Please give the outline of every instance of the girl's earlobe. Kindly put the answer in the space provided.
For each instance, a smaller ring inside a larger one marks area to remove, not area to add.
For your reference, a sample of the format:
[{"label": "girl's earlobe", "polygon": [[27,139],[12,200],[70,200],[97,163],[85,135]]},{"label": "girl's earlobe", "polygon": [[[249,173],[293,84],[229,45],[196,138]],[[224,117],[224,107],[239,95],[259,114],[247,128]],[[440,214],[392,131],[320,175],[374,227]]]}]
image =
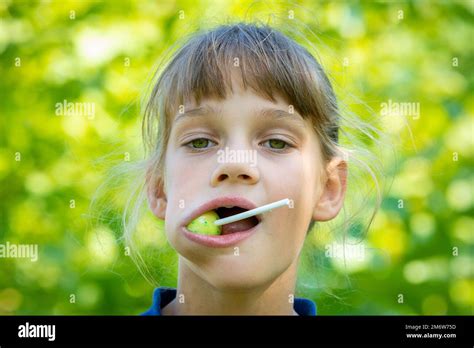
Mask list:
[{"label": "girl's earlobe", "polygon": [[156,217],[164,220],[165,219],[167,204],[167,200],[163,182],[161,178],[157,178],[153,181],[147,181],[147,192],[148,202],[150,209]]}]

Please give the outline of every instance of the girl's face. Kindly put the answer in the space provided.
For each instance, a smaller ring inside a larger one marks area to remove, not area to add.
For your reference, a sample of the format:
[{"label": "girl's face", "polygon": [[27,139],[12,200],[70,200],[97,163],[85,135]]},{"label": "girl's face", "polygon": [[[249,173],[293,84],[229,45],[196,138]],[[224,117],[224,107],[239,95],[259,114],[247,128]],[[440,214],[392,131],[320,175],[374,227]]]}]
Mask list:
[{"label": "girl's face", "polygon": [[[311,220],[322,193],[323,162],[318,141],[309,121],[305,120],[282,99],[272,102],[248,90],[234,89],[233,94],[223,101],[205,99],[198,105],[189,102],[176,116],[172,124],[166,155],[162,210],[167,236],[171,244],[181,256],[186,266],[216,289],[248,289],[269,284],[291,266],[296,264]],[[293,208],[283,207],[261,215],[261,221],[247,238],[234,245],[226,247],[213,247],[200,244],[187,238],[183,232],[191,214],[202,205],[214,199],[226,196],[242,197],[259,206],[289,197],[293,203]],[[240,155],[240,162],[238,156],[230,157],[232,153]]]}]

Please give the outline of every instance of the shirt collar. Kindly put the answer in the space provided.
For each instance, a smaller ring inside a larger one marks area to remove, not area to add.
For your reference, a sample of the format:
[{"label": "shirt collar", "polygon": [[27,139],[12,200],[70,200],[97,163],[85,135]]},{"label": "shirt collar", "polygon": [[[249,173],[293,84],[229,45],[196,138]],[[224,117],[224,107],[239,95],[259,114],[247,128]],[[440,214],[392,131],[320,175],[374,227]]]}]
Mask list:
[{"label": "shirt collar", "polygon": [[[162,315],[161,310],[168,304],[176,297],[176,289],[164,287],[160,287],[155,289],[153,295],[153,301],[152,305],[148,311],[141,314],[143,315]],[[317,309],[316,304],[312,301],[308,299],[302,298],[295,298],[294,303],[294,309],[297,314],[301,316],[315,316],[317,313]]]}]

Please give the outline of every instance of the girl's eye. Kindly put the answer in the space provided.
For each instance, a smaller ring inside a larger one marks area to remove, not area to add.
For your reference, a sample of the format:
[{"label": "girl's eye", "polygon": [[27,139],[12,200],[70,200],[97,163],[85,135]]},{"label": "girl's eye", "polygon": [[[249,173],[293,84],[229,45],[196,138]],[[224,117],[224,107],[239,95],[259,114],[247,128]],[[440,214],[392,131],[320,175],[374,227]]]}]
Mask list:
[{"label": "girl's eye", "polygon": [[281,150],[287,148],[285,147],[290,147],[290,145],[284,141],[279,139],[269,139],[262,144],[264,144],[268,143],[268,146],[266,147],[269,147],[273,149]]},{"label": "girl's eye", "polygon": [[193,149],[202,149],[210,147],[210,144],[215,144],[215,143],[208,139],[204,138],[197,138],[199,139],[195,139],[186,144],[188,146],[192,148]]}]

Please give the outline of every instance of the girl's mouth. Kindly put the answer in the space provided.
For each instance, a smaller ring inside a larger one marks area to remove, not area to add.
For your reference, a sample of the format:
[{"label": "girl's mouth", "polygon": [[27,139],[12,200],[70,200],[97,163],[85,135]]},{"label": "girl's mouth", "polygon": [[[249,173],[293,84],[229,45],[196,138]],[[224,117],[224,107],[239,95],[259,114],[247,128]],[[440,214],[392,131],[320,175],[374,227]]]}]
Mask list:
[{"label": "girl's mouth", "polygon": [[243,219],[220,226],[216,225],[215,221],[242,213],[248,211],[248,209],[238,206],[223,206],[213,209],[215,210],[210,210],[200,215],[190,222],[186,227],[190,232],[202,235],[210,235],[212,236],[225,235],[249,230],[257,225],[260,221],[258,217],[254,216]]},{"label": "girl's mouth", "polygon": [[221,207],[208,211],[197,218],[185,227],[183,227],[183,233],[186,238],[194,242],[209,247],[218,248],[222,248],[234,246],[254,233],[260,224],[259,218],[255,216],[219,226],[214,225],[214,221],[241,213],[249,210],[236,206],[231,207]]},{"label": "girl's mouth", "polygon": [[193,241],[207,246],[216,247],[227,247],[236,244],[249,236],[258,229],[261,224],[262,218],[262,214],[284,206],[292,207],[291,200],[287,198],[257,207],[251,202],[245,199],[237,197],[228,197],[213,200],[203,205],[186,218],[182,228],[185,237]]},{"label": "girl's mouth", "polygon": [[217,248],[222,248],[234,246],[251,235],[256,231],[260,221],[258,217],[254,216],[220,226],[214,225],[214,221],[244,212],[248,210],[237,206],[231,207],[221,207],[208,211],[195,219],[183,229],[184,236],[190,240],[208,247]]},{"label": "girl's mouth", "polygon": [[257,231],[262,221],[262,216],[258,214],[247,218],[243,217],[235,221],[221,224],[214,223],[226,218],[232,219],[231,216],[237,216],[241,213],[258,208],[254,203],[242,197],[232,196],[226,196],[211,200],[190,213],[185,219],[181,228],[183,233],[186,238],[192,241],[209,247],[222,248],[234,246],[250,236]]}]

